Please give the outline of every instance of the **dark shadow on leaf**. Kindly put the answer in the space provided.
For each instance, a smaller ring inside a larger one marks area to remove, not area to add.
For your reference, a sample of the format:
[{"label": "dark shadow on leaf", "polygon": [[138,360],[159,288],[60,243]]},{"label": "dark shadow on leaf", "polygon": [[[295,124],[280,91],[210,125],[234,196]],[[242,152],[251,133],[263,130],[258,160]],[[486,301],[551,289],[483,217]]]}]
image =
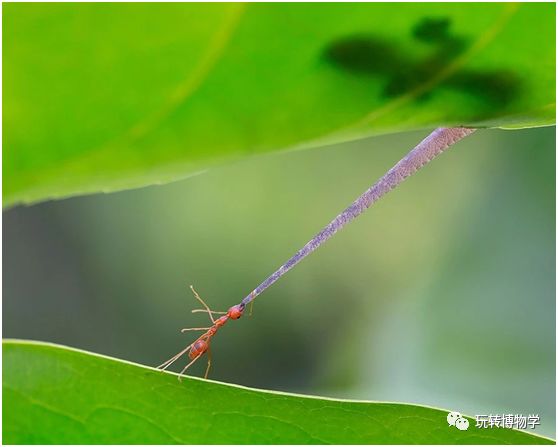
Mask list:
[{"label": "dark shadow on leaf", "polygon": [[[359,76],[374,78],[383,83],[382,96],[388,98],[397,96],[413,91],[432,79],[460,56],[471,45],[470,40],[462,36],[451,34],[451,19],[443,17],[427,17],[420,20],[411,30],[411,36],[416,45],[425,45],[430,48],[430,53],[425,57],[419,58],[405,48],[377,35],[363,34],[343,37],[334,41],[325,49],[323,54],[326,60],[335,67]],[[520,80],[514,73],[508,70],[491,70],[487,71],[462,69],[441,82],[435,87],[439,89],[446,88],[464,93],[480,100],[482,109],[478,113],[483,114],[491,110],[508,106],[520,94]],[[416,101],[424,101],[434,94],[436,90],[417,96]]]}]

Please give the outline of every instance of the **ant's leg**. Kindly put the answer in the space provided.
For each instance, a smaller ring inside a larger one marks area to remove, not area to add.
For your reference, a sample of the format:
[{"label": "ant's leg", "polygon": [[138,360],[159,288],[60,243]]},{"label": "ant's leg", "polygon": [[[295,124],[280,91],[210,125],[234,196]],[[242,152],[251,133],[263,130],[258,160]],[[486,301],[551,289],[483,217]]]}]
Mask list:
[{"label": "ant's leg", "polygon": [[194,331],[206,331],[210,329],[209,327],[204,327],[206,328],[185,328],[181,329],[181,332]]},{"label": "ant's leg", "polygon": [[208,376],[211,366],[212,359],[211,354],[211,348],[209,347],[207,351],[208,358],[206,371],[204,377],[206,380],[208,377]]},{"label": "ant's leg", "polygon": [[252,316],[253,310],[254,301],[255,295],[255,290],[253,290],[250,294],[251,299],[250,303],[249,316]]},{"label": "ant's leg", "polygon": [[190,312],[195,313],[201,313],[199,312],[208,313],[222,315],[228,314],[227,313],[227,312],[209,311],[209,312],[205,309],[195,309]]},{"label": "ant's leg", "polygon": [[215,321],[212,315],[213,312],[211,310],[208,306],[201,298],[192,285],[190,285],[190,289],[191,289],[196,299],[200,302],[207,312],[213,324]]},{"label": "ant's leg", "polygon": [[193,344],[193,342],[177,354],[162,364],[157,367],[157,369],[159,369],[164,370],[170,366],[183,355],[190,349]]},{"label": "ant's leg", "polygon": [[182,377],[185,371],[203,355],[204,354],[200,354],[192,360],[183,368],[179,374],[178,379],[180,382],[182,379]]}]

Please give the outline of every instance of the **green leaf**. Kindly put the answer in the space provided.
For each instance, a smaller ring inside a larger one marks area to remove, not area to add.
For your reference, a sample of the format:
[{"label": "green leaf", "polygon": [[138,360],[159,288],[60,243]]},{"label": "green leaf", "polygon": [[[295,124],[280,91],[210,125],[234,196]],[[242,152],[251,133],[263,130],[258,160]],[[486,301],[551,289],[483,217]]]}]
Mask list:
[{"label": "green leaf", "polygon": [[315,4],[113,4],[32,4],[9,3],[3,5],[3,166],[4,205],[135,187],[175,180],[204,170],[217,163],[280,149],[308,147],[381,133],[448,125],[519,128],[555,123],[555,5],[551,3],[480,4],[418,3],[402,5],[385,3]]},{"label": "green leaf", "polygon": [[345,401],[265,391],[192,378],[179,382],[175,374],[161,372],[151,368],[50,344],[10,340],[3,342],[3,441],[8,444],[103,444],[176,444],[405,444],[409,443],[444,444],[553,444],[553,440],[510,429],[478,429],[471,418],[469,430],[462,432],[446,423],[447,411],[423,406],[394,403]]}]

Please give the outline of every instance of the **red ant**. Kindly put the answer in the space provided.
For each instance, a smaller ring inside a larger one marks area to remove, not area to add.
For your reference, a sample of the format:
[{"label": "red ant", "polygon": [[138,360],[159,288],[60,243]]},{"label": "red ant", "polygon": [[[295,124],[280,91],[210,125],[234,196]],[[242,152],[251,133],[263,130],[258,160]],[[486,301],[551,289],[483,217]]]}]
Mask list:
[{"label": "red ant", "polygon": [[[207,367],[204,378],[208,377],[209,372],[211,365],[211,354],[210,345],[211,339],[221,327],[225,325],[229,319],[235,320],[240,318],[244,311],[244,306],[241,304],[233,306],[226,312],[220,312],[212,311],[208,306],[201,298],[192,286],[190,287],[195,297],[202,305],[205,309],[194,309],[191,313],[202,312],[207,313],[213,324],[211,327],[201,328],[188,328],[182,329],[182,332],[191,331],[207,331],[192,343],[170,359],[157,367],[158,369],[165,370],[188,351],[188,356],[191,360],[182,370],[179,375],[179,381],[186,370],[204,354],[207,353],[208,357]],[[216,320],[213,317],[213,313],[223,315]]]}]

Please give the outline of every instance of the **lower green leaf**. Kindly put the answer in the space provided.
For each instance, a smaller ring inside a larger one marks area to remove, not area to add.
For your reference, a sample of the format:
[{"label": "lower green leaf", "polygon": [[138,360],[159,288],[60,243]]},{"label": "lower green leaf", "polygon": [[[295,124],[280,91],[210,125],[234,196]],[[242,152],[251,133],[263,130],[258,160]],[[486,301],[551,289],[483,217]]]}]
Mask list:
[{"label": "lower green leaf", "polygon": [[175,374],[161,372],[154,369],[69,348],[43,343],[9,340],[3,342],[3,441],[8,444],[103,444],[349,444],[555,444],[553,440],[510,429],[478,429],[470,418],[468,431],[461,431],[447,424],[447,411],[423,406],[395,403],[344,401],[257,390],[188,377],[179,383]]}]

